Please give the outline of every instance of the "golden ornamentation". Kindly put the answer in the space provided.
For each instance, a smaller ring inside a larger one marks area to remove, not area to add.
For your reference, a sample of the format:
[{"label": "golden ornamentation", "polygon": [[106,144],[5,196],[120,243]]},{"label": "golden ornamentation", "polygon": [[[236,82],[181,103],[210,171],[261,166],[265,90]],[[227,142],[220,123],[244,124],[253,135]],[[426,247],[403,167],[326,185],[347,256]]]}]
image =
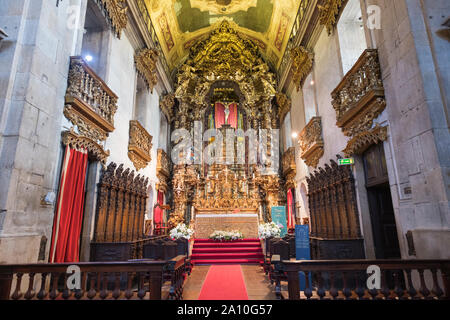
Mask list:
[{"label": "golden ornamentation", "polygon": [[[68,85],[65,97],[64,115],[74,126],[69,130],[73,133],[67,137],[73,145],[78,137],[80,146],[83,143],[90,144],[88,150],[93,152],[94,156],[104,161],[109,154],[104,151],[100,144],[107,139],[109,133],[114,130],[114,116],[117,109],[117,97],[102,80],[86,63],[81,57],[71,57],[70,67],[68,77]],[[98,147],[103,151],[97,151]],[[77,130],[75,134],[75,126]]]},{"label": "golden ornamentation", "polygon": [[287,114],[288,113],[290,112],[292,103],[290,99],[283,93],[277,93],[276,96],[276,100],[279,108],[278,111],[280,122],[281,125],[284,121]]},{"label": "golden ornamentation", "polygon": [[175,103],[175,96],[173,93],[169,94],[168,94],[163,97],[160,103],[160,108],[161,110],[165,115],[167,117],[168,123],[171,123],[172,119],[173,119]]},{"label": "golden ornamentation", "polygon": [[157,159],[156,174],[159,181],[160,182],[156,184],[156,189],[165,193],[166,192],[168,191],[168,186],[170,174],[170,166],[171,164],[170,159],[167,154],[163,149],[158,149],[157,152]]},{"label": "golden ornamentation", "polygon": [[129,139],[128,152],[128,156],[133,163],[135,167],[138,171],[146,167],[151,160],[152,137],[142,126],[137,120],[131,120],[130,123]]},{"label": "golden ornamentation", "polygon": [[359,155],[368,149],[371,145],[380,143],[386,140],[388,136],[387,127],[382,127],[377,123],[376,127],[371,130],[363,132],[357,135],[351,139],[348,143],[346,147],[343,151],[346,156],[350,156],[355,154]]},{"label": "golden ornamentation", "polygon": [[325,5],[317,5],[320,11],[320,15],[319,19],[321,24],[326,26],[329,35],[331,35],[336,24],[337,24],[337,20],[343,6],[346,1],[342,0],[326,0]]},{"label": "golden ornamentation", "polygon": [[288,190],[292,188],[295,188],[296,166],[295,157],[295,148],[291,147],[283,154],[282,159],[282,170],[286,183],[286,190]]},{"label": "golden ornamentation", "polygon": [[98,144],[95,140],[85,136],[79,135],[73,131],[72,127],[71,130],[62,132],[62,141],[64,145],[76,150],[86,149],[91,157],[101,162],[105,166],[108,158],[110,154],[109,150],[105,151],[102,146]]},{"label": "golden ornamentation", "polygon": [[127,11],[128,9],[126,5],[126,0],[96,0],[101,2],[108,14],[109,18],[111,22],[111,26],[115,33],[120,40],[122,30],[126,28],[128,20],[127,15]]},{"label": "golden ornamentation", "polygon": [[316,168],[320,159],[324,153],[324,142],[322,136],[322,126],[320,117],[313,117],[310,121],[305,127],[302,131],[299,136],[299,144],[301,152],[301,157],[305,162],[309,166]]},{"label": "golden ornamentation", "polygon": [[157,83],[156,64],[157,64],[158,54],[156,50],[150,49],[140,49],[135,55],[135,62],[136,68],[139,74],[144,78],[145,82],[152,93],[153,93],[153,89]]},{"label": "golden ornamentation", "polygon": [[363,141],[379,141],[379,138],[373,136],[374,132],[378,134],[377,130],[371,131],[374,125],[374,120],[379,117],[386,107],[386,103],[383,84],[377,50],[367,48],[352,68],[332,93],[332,105],[336,112],[337,126],[341,128],[345,135],[352,138],[349,142],[345,150],[348,152],[354,151],[358,152],[361,148],[360,144],[364,145]]},{"label": "golden ornamentation", "polygon": [[[206,97],[213,83],[217,81],[232,81],[239,84],[240,90],[245,96],[245,103],[242,107],[250,114],[250,108],[255,106],[258,102],[271,99],[275,96],[276,78],[268,66],[259,55],[257,46],[253,42],[241,37],[228,21],[224,20],[217,29],[213,31],[208,39],[197,43],[191,48],[189,57],[185,64],[180,67],[178,75],[178,86],[174,96],[186,103],[198,106],[198,114],[208,107]],[[182,110],[185,112],[184,116],[189,117],[186,110]]]},{"label": "golden ornamentation", "polygon": [[304,46],[299,46],[291,49],[290,53],[292,62],[293,81],[296,86],[298,92],[302,86],[304,81],[308,75],[311,71],[313,66],[313,61],[314,57],[313,53],[307,50]]},{"label": "golden ornamentation", "polygon": [[373,121],[384,111],[386,104],[383,83],[381,76],[381,71],[378,58],[378,54],[376,49],[366,49],[352,68],[332,93],[332,105],[336,112],[337,126],[341,128],[346,136],[351,137],[361,132],[369,130],[373,125]]}]

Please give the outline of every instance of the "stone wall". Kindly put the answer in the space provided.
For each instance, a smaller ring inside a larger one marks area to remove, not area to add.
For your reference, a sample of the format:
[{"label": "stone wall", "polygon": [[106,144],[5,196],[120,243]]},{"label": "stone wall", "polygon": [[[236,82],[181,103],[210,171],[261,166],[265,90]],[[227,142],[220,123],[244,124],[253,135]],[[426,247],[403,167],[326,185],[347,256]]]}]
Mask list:
[{"label": "stone wall", "polygon": [[[387,104],[386,109],[375,122],[389,127],[389,136],[384,145],[402,258],[409,258],[405,233],[411,229],[419,242],[416,246],[417,257],[424,256],[437,258],[446,256],[445,240],[450,226],[450,218],[448,197],[450,190],[449,179],[450,145],[448,112],[449,86],[449,40],[437,33],[445,27],[441,25],[449,18],[443,12],[449,12],[450,6],[447,1],[407,1],[361,0],[366,39],[368,47],[378,48]],[[342,47],[348,40],[340,41],[338,30],[329,36],[324,28],[312,46],[315,56],[312,78],[314,82],[317,113],[322,119],[324,146],[324,155],[319,163],[319,168],[344,150],[348,139],[336,125],[336,114],[331,105],[331,93],[344,76],[341,58]],[[361,157],[356,157],[354,169],[361,225],[365,240],[366,257],[374,257],[371,224],[365,184],[364,170]],[[306,124],[305,118],[311,113],[311,85],[305,82],[303,95],[290,85],[288,93],[292,100],[291,123],[293,132],[300,132]],[[296,146],[297,168],[297,201],[305,203],[305,177],[315,168],[305,168]],[[381,10],[381,29],[368,30],[366,10],[369,5],[377,5]],[[420,235],[425,234],[433,240],[424,243]]]},{"label": "stone wall", "polygon": [[[0,2],[0,26],[8,35],[0,47],[0,263],[21,263],[47,261],[52,233],[54,205],[41,205],[41,198],[49,192],[58,192],[60,166],[62,159],[61,132],[72,126],[63,115],[63,111],[70,57],[82,54],[83,30],[71,27],[70,23],[73,5],[80,10],[79,25],[84,25],[87,0],[60,1],[57,7],[55,1],[18,0]],[[108,160],[123,164],[131,169],[135,169],[128,157],[129,120],[137,118],[135,107],[137,75],[134,64],[134,51],[144,45],[133,24],[129,24],[120,41],[110,30],[108,42],[102,35],[103,42],[101,66],[96,66],[107,85],[118,95],[118,110],[115,116],[115,130],[108,138],[104,148],[112,152]],[[152,94],[148,89],[144,96],[144,110],[139,115],[140,122],[153,137],[152,162],[138,173],[148,176],[153,189],[156,181],[156,163],[159,135],[159,97],[164,88],[159,84]],[[96,197],[96,183],[99,179],[100,165],[94,164],[89,167],[90,171],[88,180],[85,217],[82,234],[81,259],[88,260],[89,253],[87,248],[92,235]],[[148,209],[150,218],[153,204],[149,202]]]},{"label": "stone wall", "polygon": [[[66,1],[56,8],[54,1],[41,1],[19,0],[15,1],[2,1],[0,7],[0,26],[8,33],[9,37],[2,42],[0,58],[0,263],[13,262],[37,262],[42,236],[50,240],[53,218],[53,207],[41,205],[41,198],[49,192],[56,192],[58,169],[58,162],[60,158],[60,129],[69,62],[68,57],[74,53],[73,40],[79,38],[79,31],[67,28]],[[73,1],[71,2],[85,8],[85,1]],[[47,240],[47,251],[50,244]]]}]

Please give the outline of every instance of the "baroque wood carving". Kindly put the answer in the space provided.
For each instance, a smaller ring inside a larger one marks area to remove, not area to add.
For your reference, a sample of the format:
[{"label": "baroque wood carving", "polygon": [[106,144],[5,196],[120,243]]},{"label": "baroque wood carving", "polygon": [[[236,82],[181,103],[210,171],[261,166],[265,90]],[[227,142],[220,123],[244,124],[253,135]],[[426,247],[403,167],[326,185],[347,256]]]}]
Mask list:
[{"label": "baroque wood carving", "polygon": [[73,127],[71,130],[62,132],[62,141],[64,145],[76,150],[85,149],[87,150],[90,157],[101,162],[105,166],[108,158],[110,154],[109,150],[105,151],[102,146],[93,140],[87,137],[78,134],[74,132]]},{"label": "baroque wood carving", "polygon": [[313,61],[314,57],[313,53],[302,46],[298,46],[291,49],[290,53],[292,62],[293,81],[297,88],[297,91],[299,91],[305,79],[311,71],[313,66]]},{"label": "baroque wood carving", "polygon": [[320,159],[324,153],[324,143],[322,135],[322,125],[320,117],[313,117],[310,121],[305,127],[302,131],[299,136],[299,145],[301,153],[301,157],[307,165],[316,168]]},{"label": "baroque wood carving", "polygon": [[360,239],[361,236],[356,198],[355,183],[352,171],[349,166],[339,166],[335,161],[331,160],[331,165],[326,164],[324,168],[320,168],[313,173],[307,178],[308,188],[308,197],[311,221],[311,237],[326,239],[338,239],[343,240],[356,239]]},{"label": "baroque wood carving", "polygon": [[324,5],[318,5],[320,12],[320,18],[319,16],[320,23],[326,27],[329,35],[331,35],[337,23],[337,20],[347,0],[326,0]]},{"label": "baroque wood carving", "polygon": [[160,102],[160,108],[162,112],[166,115],[168,122],[169,123],[171,123],[174,115],[175,99],[175,95],[176,94],[172,93],[164,96]]},{"label": "baroque wood carving", "polygon": [[138,171],[146,167],[151,160],[152,138],[153,138],[141,124],[136,120],[130,120],[129,140],[128,151],[128,156],[133,163],[135,167]]},{"label": "baroque wood carving", "polygon": [[357,153],[362,152],[368,147],[367,143],[383,141],[387,138],[387,131],[374,128],[374,122],[381,114],[385,110],[386,104],[384,90],[377,50],[367,48],[352,68],[337,87],[332,93],[332,105],[336,112],[337,126],[341,128],[346,136],[351,138],[344,152],[350,154],[347,152]]},{"label": "baroque wood carving", "polygon": [[126,242],[139,240],[143,238],[143,231],[147,199],[147,191],[149,179],[139,175],[135,176],[135,172],[129,169],[124,170],[123,165],[118,166],[112,161],[103,171],[99,185],[99,192],[94,239],[95,242]]},{"label": "baroque wood carving", "polygon": [[276,101],[279,109],[278,110],[279,117],[280,121],[280,124],[284,122],[286,115],[290,112],[292,103],[290,99],[283,93],[277,93],[276,96]]},{"label": "baroque wood carving", "polygon": [[81,57],[71,57],[70,67],[68,77],[68,85],[65,97],[64,115],[74,126],[70,129],[70,134],[66,134],[66,142],[70,142],[71,145],[86,145],[96,158],[105,163],[109,152],[104,151],[101,145],[107,138],[109,133],[114,130],[114,116],[118,108],[117,103],[118,98],[104,82],[87,64]]},{"label": "baroque wood carving", "polygon": [[176,113],[175,128],[189,128],[189,124],[200,117],[209,106],[208,95],[215,83],[221,81],[228,81],[236,84],[243,96],[241,106],[247,114],[249,122],[253,124],[261,120],[262,111],[259,107],[271,102],[276,93],[276,76],[270,71],[270,67],[264,61],[260,55],[257,47],[254,43],[241,37],[228,21],[224,20],[217,29],[215,29],[207,39],[196,44],[190,49],[190,54],[185,64],[180,67],[177,78],[177,88],[174,96],[179,100],[180,104]]},{"label": "baroque wood carving", "polygon": [[143,78],[147,86],[152,93],[153,89],[157,83],[156,65],[158,60],[158,51],[151,49],[141,49],[136,52],[135,57],[135,62],[136,68],[138,72]]},{"label": "baroque wood carving", "polygon": [[162,149],[158,149],[157,152],[157,161],[156,174],[159,181],[156,185],[156,189],[165,193],[166,192],[168,191],[168,187],[171,169],[171,161],[169,157],[166,152]]},{"label": "baroque wood carving", "polygon": [[282,167],[283,175],[285,180],[286,190],[288,190],[292,188],[295,188],[296,182],[295,183],[296,172],[295,151],[295,147],[291,147],[283,154],[282,159]]},{"label": "baroque wood carving", "polygon": [[110,22],[112,30],[113,30],[116,36],[120,39],[122,30],[126,28],[128,21],[127,12],[128,8],[127,7],[126,0],[96,0],[103,8],[106,12]]}]

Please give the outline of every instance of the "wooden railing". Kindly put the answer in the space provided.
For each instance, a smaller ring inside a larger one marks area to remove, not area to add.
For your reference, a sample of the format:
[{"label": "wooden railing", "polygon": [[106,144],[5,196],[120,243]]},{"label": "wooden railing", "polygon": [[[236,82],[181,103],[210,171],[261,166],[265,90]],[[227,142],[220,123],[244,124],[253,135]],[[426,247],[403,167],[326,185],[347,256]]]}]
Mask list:
[{"label": "wooden railing", "polygon": [[[345,260],[301,261],[280,261],[275,255],[272,260],[274,266],[277,297],[283,298],[280,281],[287,275],[288,287],[288,297],[292,300],[306,299],[327,300],[421,300],[428,299],[433,300],[450,299],[450,260]],[[367,271],[369,266],[376,266],[380,267],[381,285],[379,289],[369,289],[367,285],[368,275]],[[304,288],[300,288],[299,276],[302,280]],[[305,281],[308,277],[311,281]]]},{"label": "wooden railing", "polygon": [[[135,260],[124,262],[91,262],[46,264],[0,265],[0,300],[99,300],[128,299],[141,300],[145,299],[158,300],[163,299],[163,286],[166,282],[170,283],[167,299],[181,299],[185,272],[185,256],[179,256],[169,261]],[[67,268],[73,265],[79,267],[80,273],[80,288],[70,289],[67,283],[72,283],[70,277],[74,271]]]}]

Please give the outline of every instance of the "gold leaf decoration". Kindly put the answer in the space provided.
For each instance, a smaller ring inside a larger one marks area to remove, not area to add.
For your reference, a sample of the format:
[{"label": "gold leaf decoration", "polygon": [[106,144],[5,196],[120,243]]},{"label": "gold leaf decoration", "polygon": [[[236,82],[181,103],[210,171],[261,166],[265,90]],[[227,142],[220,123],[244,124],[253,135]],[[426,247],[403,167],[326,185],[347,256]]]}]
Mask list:
[{"label": "gold leaf decoration", "polygon": [[138,72],[143,78],[147,86],[152,93],[153,89],[157,83],[156,64],[157,64],[158,54],[156,50],[150,49],[141,49],[136,52],[135,57],[135,62],[136,68]]}]

